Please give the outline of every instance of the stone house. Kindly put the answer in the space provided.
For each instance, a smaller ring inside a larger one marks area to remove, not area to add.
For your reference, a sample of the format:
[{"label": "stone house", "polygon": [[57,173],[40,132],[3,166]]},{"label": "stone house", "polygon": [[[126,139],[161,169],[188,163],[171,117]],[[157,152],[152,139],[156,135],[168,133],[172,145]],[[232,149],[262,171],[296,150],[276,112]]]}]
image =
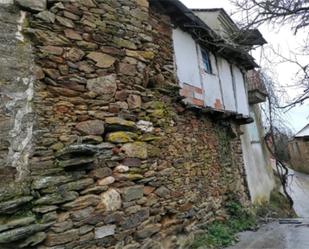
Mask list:
[{"label": "stone house", "polygon": [[309,172],[309,124],[307,124],[304,128],[299,131],[289,143],[288,148],[291,168],[297,171],[302,172],[308,174]]},{"label": "stone house", "polygon": [[[0,176],[0,248],[9,248],[70,249],[127,248],[183,248],[188,236],[211,222],[228,218],[226,203],[235,199],[248,206],[253,185],[245,178],[250,170],[243,152],[243,125],[253,122],[248,101],[246,72],[258,66],[248,52],[254,44],[263,44],[260,32],[252,31],[236,37],[231,45],[223,35],[208,24],[206,11],[191,11],[177,0],[15,0],[0,0],[0,45],[2,66],[0,70]],[[217,16],[222,27],[238,31],[229,17],[220,10]]]},{"label": "stone house", "polygon": [[[181,88],[181,93],[185,98],[186,102],[214,112],[218,119],[222,118],[238,125],[245,124],[241,126],[241,141],[247,180],[252,202],[258,204],[269,200],[269,196],[275,184],[269,154],[264,142],[264,133],[260,111],[259,104],[266,101],[267,92],[261,76],[258,72],[252,69],[257,66],[252,58],[247,52],[254,46],[262,45],[266,42],[258,30],[241,31],[223,9],[194,9],[193,12],[199,19],[205,23],[192,25],[192,23],[176,24],[173,30],[173,41],[175,54],[177,75]],[[212,46],[214,42],[201,36],[194,28],[210,30],[215,33],[216,45],[220,48],[219,53]],[[183,26],[188,28],[184,30]]]}]

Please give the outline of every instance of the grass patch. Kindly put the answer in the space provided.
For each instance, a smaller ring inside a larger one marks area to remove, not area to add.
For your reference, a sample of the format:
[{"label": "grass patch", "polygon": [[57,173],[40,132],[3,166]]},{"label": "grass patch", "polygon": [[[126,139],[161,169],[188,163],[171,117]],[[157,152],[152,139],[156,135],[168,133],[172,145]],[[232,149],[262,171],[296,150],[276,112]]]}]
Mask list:
[{"label": "grass patch", "polygon": [[205,234],[197,236],[194,241],[190,248],[194,249],[201,248],[222,248],[228,246],[232,244],[236,241],[236,234],[239,232],[255,228],[257,224],[255,216],[246,210],[241,206],[239,202],[235,201],[230,201],[226,206],[226,207],[231,218],[223,222],[216,221],[210,224],[205,231]]},{"label": "grass patch", "polygon": [[264,204],[261,206],[257,207],[256,212],[257,216],[261,217],[262,218],[296,218],[297,216],[293,208],[291,208],[289,203],[286,197],[281,193],[277,190],[273,190],[271,193],[269,203]]}]

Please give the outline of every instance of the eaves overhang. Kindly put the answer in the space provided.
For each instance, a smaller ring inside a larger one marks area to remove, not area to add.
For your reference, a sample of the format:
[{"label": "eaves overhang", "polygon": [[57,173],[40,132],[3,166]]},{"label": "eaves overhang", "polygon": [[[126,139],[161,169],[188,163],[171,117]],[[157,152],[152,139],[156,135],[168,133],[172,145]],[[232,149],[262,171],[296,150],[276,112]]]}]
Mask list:
[{"label": "eaves overhang", "polygon": [[190,33],[195,40],[202,46],[204,46],[211,51],[236,64],[248,70],[258,67],[253,57],[244,49],[240,46],[234,45],[229,44],[223,39],[214,32],[207,24],[194,14],[194,12],[188,8],[178,0],[150,0],[150,4],[159,8],[162,12],[170,17],[173,24],[186,32]]}]

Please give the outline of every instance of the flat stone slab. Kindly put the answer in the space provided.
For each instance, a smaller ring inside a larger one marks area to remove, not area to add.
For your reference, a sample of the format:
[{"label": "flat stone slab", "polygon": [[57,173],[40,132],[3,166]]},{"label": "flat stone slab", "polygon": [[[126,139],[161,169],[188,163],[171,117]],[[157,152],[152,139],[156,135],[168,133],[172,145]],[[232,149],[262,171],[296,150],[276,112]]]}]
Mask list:
[{"label": "flat stone slab", "polygon": [[4,202],[0,203],[0,213],[8,213],[6,214],[14,213],[17,207],[18,207],[26,203],[30,202],[33,198],[32,196],[27,196],[19,198],[12,200],[11,200]]},{"label": "flat stone slab", "polygon": [[52,224],[35,224],[31,225],[14,229],[1,233],[0,234],[0,244],[10,243],[18,240],[23,239],[29,236],[30,235],[34,234],[37,232],[42,231],[51,225]]}]

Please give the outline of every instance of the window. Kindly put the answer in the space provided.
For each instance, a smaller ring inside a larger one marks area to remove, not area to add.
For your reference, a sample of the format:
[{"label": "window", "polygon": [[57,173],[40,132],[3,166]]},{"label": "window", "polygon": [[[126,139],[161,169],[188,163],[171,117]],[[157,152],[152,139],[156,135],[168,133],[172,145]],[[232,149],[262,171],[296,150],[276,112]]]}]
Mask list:
[{"label": "window", "polygon": [[207,50],[203,49],[202,50],[202,57],[204,69],[206,72],[211,74],[212,72],[211,64],[209,54]]}]

